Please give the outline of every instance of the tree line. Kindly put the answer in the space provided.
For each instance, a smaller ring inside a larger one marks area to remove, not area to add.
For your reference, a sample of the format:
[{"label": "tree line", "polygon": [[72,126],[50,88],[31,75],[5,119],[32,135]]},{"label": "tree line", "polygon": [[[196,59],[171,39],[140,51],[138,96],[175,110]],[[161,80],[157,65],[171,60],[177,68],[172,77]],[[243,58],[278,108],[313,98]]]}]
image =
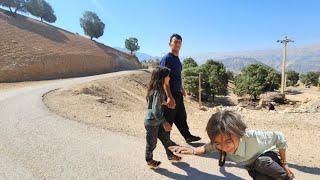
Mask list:
[{"label": "tree line", "polygon": [[[217,95],[228,95],[228,83],[230,82],[234,84],[233,92],[238,96],[249,95],[253,100],[257,100],[262,93],[274,91],[280,88],[281,81],[281,77],[280,73],[271,67],[261,63],[251,64],[242,69],[240,73],[236,75],[232,72],[227,70],[221,62],[210,59],[203,64],[199,66],[194,59],[190,58],[183,59],[183,68],[182,75],[184,87],[192,97],[198,98],[199,88],[199,74],[201,74],[201,93],[206,101],[214,101],[214,97]],[[309,72],[305,74],[300,74],[292,70],[286,71],[287,86],[297,86],[299,79],[306,87],[315,86],[320,86],[320,72]]]},{"label": "tree line", "polygon": [[12,15],[16,17],[18,12],[30,13],[32,15],[39,18],[42,22],[45,21],[49,23],[54,23],[57,19],[57,18],[52,7],[47,1],[43,0],[0,0],[0,6],[7,7]]}]

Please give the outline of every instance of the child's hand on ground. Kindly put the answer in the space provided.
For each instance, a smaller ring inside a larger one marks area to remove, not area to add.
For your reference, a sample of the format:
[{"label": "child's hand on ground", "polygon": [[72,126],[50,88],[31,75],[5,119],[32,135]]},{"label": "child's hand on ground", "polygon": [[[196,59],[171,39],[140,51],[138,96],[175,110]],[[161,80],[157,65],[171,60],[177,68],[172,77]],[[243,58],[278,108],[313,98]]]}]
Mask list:
[{"label": "child's hand on ground", "polygon": [[170,132],[172,129],[172,127],[166,120],[163,124],[164,129],[166,132]]},{"label": "child's hand on ground", "polygon": [[284,163],[283,167],[286,172],[288,175],[290,177],[294,179],[295,178],[294,174],[286,163],[285,165]]},{"label": "child's hand on ground", "polygon": [[194,149],[190,147],[176,146],[170,146],[169,149],[171,151],[175,154],[194,154]]}]

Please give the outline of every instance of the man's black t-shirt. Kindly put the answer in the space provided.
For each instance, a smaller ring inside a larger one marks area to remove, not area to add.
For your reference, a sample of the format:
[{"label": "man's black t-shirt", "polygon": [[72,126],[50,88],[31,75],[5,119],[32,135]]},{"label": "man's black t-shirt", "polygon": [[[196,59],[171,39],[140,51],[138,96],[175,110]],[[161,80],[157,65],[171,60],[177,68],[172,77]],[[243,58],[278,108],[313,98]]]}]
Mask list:
[{"label": "man's black t-shirt", "polygon": [[182,65],[178,56],[173,55],[172,53],[169,53],[163,57],[160,62],[160,66],[169,68],[171,70],[170,75],[170,88],[172,92],[180,92],[182,89],[182,81],[181,77]]}]

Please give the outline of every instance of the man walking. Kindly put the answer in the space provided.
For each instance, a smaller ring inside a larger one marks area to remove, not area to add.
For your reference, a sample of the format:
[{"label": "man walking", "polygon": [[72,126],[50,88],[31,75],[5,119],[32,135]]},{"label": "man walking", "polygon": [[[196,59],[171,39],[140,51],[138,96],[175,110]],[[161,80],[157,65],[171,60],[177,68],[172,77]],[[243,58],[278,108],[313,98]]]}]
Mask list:
[{"label": "man walking", "polygon": [[183,96],[186,96],[186,92],[182,86],[182,79],[181,77],[182,65],[179,58],[179,53],[182,43],[182,37],[177,34],[173,34],[170,38],[169,47],[170,45],[171,50],[168,54],[163,57],[160,63],[160,66],[166,67],[171,70],[170,75],[170,80],[169,84],[165,84],[165,90],[167,97],[167,106],[164,110],[164,116],[167,122],[169,122],[172,126],[173,122],[177,127],[181,134],[188,143],[200,140],[202,138],[195,136],[191,135],[187,122],[187,116],[183,100]]}]

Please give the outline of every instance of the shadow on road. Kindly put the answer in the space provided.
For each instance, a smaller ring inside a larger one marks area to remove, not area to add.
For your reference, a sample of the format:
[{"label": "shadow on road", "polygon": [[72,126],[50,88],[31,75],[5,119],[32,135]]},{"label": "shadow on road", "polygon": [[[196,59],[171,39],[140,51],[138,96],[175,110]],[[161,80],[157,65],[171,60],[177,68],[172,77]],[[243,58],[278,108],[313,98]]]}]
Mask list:
[{"label": "shadow on road", "polygon": [[193,147],[198,147],[206,145],[204,144],[206,143],[196,142],[192,142],[188,143],[188,144]]},{"label": "shadow on road", "polygon": [[316,167],[311,167],[294,164],[290,164],[289,162],[289,167],[293,168],[299,171],[307,173],[316,175],[320,175],[320,168]]},{"label": "shadow on road", "polygon": [[[295,164],[293,164],[289,163],[289,167],[297,170],[303,172],[316,175],[320,175],[320,168],[316,167],[311,167]],[[219,158],[219,153],[215,152],[213,153],[208,153],[204,155],[201,155],[201,157],[216,159],[218,160]],[[233,167],[244,168],[234,163],[226,162],[225,165],[225,167]]]},{"label": "shadow on road", "polygon": [[173,163],[173,165],[183,170],[187,173],[187,175],[183,175],[166,170],[168,169],[161,168],[154,170],[155,172],[167,177],[171,179],[213,179],[218,180],[232,179],[230,180],[237,179],[244,179],[230,173],[226,172],[224,168],[221,168],[220,171],[224,176],[219,176],[215,175],[200,171],[199,170],[195,168],[190,166],[188,163],[183,162],[179,162],[177,163]]}]

